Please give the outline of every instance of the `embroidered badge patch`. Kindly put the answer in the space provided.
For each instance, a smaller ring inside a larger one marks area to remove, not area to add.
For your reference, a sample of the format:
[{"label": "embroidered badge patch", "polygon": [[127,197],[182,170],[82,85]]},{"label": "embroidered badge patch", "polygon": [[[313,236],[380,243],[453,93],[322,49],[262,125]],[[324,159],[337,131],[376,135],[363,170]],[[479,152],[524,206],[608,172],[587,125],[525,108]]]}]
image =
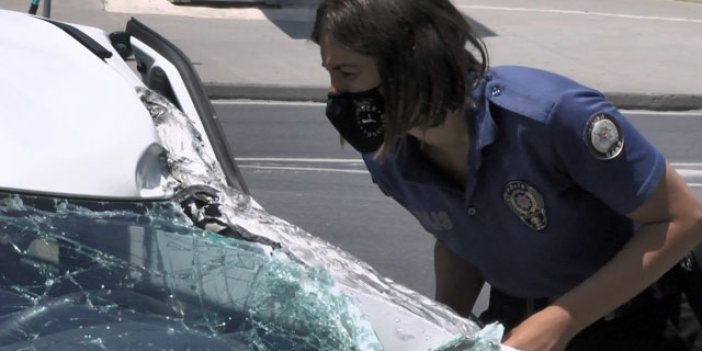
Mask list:
[{"label": "embroidered badge patch", "polygon": [[607,160],[617,157],[623,149],[624,145],[624,139],[617,121],[611,116],[605,113],[599,113],[592,116],[588,122],[585,129],[584,136],[585,141],[592,155],[599,159]]},{"label": "embroidered badge patch", "polygon": [[504,189],[503,198],[506,203],[515,214],[526,224],[534,230],[541,231],[547,227],[547,217],[543,199],[540,193],[534,187],[523,181],[512,181],[507,183]]}]

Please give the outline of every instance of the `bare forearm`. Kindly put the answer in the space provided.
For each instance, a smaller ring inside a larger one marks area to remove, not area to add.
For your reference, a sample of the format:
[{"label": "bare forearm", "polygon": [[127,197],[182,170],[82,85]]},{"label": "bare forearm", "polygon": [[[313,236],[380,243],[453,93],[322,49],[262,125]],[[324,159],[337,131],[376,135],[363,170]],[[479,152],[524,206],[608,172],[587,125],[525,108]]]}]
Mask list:
[{"label": "bare forearm", "polygon": [[525,350],[562,350],[570,339],[589,325],[626,302],[648,287],[672,267],[693,248],[702,238],[702,208],[689,188],[674,170],[668,165],[664,179],[648,201],[628,216],[642,225],[622,249],[605,265],[589,278],[559,298],[552,304],[529,318],[513,329],[506,341],[507,344]]},{"label": "bare forearm", "polygon": [[436,300],[447,305],[463,316],[468,316],[470,313],[484,282],[477,269],[457,255],[451,251],[441,242],[437,240],[434,250],[434,261],[436,280]]},{"label": "bare forearm", "polygon": [[668,165],[664,182],[654,194],[649,202],[629,215],[642,224],[633,237],[611,261],[583,283],[557,300],[554,306],[563,308],[571,315],[577,332],[632,298],[654,282],[672,267],[700,241],[702,236],[701,211],[700,206],[691,191],[672,168]]},{"label": "bare forearm", "polygon": [[568,334],[574,335],[598,319],[606,315],[635,296],[653,283],[680,260],[698,240],[697,235],[693,235],[685,228],[681,228],[681,224],[660,224],[642,226],[629,243],[606,265],[599,271],[580,285],[554,302],[552,308],[561,308],[560,313],[566,313],[569,317],[571,322]]}]

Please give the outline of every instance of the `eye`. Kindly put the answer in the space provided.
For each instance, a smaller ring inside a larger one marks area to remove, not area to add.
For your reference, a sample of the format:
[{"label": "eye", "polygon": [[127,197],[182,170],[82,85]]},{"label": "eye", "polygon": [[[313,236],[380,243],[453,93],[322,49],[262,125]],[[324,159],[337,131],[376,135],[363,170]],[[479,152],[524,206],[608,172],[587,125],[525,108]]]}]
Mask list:
[{"label": "eye", "polygon": [[346,79],[350,79],[356,76],[356,73],[354,72],[347,72],[341,71],[340,73],[342,77],[342,78]]}]

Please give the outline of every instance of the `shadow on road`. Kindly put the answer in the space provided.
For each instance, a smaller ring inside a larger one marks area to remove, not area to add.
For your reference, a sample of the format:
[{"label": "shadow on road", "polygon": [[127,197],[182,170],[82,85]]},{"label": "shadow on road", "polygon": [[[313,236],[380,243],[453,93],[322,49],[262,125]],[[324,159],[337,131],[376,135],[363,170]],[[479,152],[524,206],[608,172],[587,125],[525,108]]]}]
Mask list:
[{"label": "shadow on road", "polygon": [[[314,19],[314,10],[319,2],[319,0],[170,0],[174,3],[180,6],[205,6],[215,8],[250,8],[254,7],[260,9],[268,19],[287,35],[293,39],[308,39],[311,32]],[[464,14],[466,21],[471,25],[478,35],[481,38],[496,36],[497,34],[479,22]]]}]

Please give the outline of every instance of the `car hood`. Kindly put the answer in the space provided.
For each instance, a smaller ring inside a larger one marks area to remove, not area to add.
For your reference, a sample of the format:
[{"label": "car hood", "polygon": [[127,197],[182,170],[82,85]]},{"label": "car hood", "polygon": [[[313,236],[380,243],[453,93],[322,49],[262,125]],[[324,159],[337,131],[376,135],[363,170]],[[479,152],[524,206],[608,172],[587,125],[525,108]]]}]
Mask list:
[{"label": "car hood", "polygon": [[[4,169],[12,167],[13,172],[0,172],[0,185],[6,189],[18,189],[56,194],[74,194],[99,197],[143,197],[142,184],[150,177],[160,178],[158,163],[158,143],[150,116],[138,97],[135,89],[140,83],[122,60],[115,54],[109,58],[100,58],[62,29],[47,21],[31,16],[0,10],[0,75],[2,79],[0,90],[0,161]],[[111,45],[105,40],[101,46],[111,51]],[[101,36],[93,36],[93,40],[99,41]],[[84,28],[89,32],[96,29]]]}]

